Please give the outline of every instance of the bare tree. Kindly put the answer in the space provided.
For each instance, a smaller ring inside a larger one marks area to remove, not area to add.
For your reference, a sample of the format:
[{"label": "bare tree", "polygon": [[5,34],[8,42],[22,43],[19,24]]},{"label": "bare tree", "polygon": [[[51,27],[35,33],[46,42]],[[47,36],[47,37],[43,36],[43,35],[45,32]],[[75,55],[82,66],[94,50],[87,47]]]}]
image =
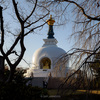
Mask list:
[{"label": "bare tree", "polygon": [[70,36],[71,38],[75,40],[75,48],[76,46],[78,47],[70,50],[74,57],[74,66],[78,66],[77,65],[82,63],[82,62],[86,57],[92,53],[96,45],[99,44],[100,40],[99,37],[100,29],[99,31],[100,25],[100,1],[98,0],[67,0],[44,0],[39,2],[42,4],[44,4],[45,7],[49,7],[48,8],[51,12],[58,22],[58,24],[60,24],[65,23],[67,19],[69,14],[70,14],[71,17],[69,18],[73,23],[73,32]]},{"label": "bare tree", "polygon": [[[74,56],[73,61],[74,66],[77,66],[77,70],[74,72],[73,72],[67,76],[66,77],[65,82],[62,82],[58,89],[60,90],[61,88],[61,94],[68,92],[69,93],[71,89],[71,93],[72,93],[78,89],[82,88],[87,90],[87,93],[91,93],[90,89],[91,91],[94,87],[96,90],[96,74],[98,77],[99,73],[94,70],[99,69],[99,65],[100,61],[99,59],[97,63],[94,56],[99,55],[100,47],[100,38],[99,40],[100,34],[100,1],[98,0],[51,0],[43,0],[45,1],[41,3],[44,3],[46,7],[48,7],[52,12],[56,12],[55,18],[59,18],[57,19],[63,22],[60,18],[66,20],[67,16],[70,12],[72,16],[70,18],[73,22],[73,34],[72,32],[71,37],[76,39],[75,43],[75,47],[77,44],[78,48],[71,49],[71,51],[59,58],[58,62],[56,62],[56,71],[59,71],[59,67],[64,63],[64,64],[68,61],[68,57]],[[61,62],[63,63],[59,63],[59,60],[65,59],[64,58],[66,59]],[[82,73],[78,73],[79,71],[82,71]],[[79,76],[75,77],[77,74],[77,72]],[[73,79],[74,77],[74,81]],[[65,85],[65,89],[64,87]],[[82,49],[79,49],[80,48]]]},{"label": "bare tree", "polygon": [[[34,32],[34,30],[38,28],[43,26],[46,22],[42,22],[42,24],[38,25],[40,24],[36,24],[43,19],[49,14],[49,10],[47,10],[44,6],[44,8],[46,11],[47,12],[43,14],[42,15],[40,11],[41,16],[38,15],[40,14],[36,15],[35,15],[37,11],[37,8],[40,7],[40,9],[43,7],[38,5],[38,0],[34,0],[32,4],[31,10],[30,11],[27,7],[26,11],[23,7],[22,9],[21,6],[18,1],[17,3],[16,0],[12,0],[13,10],[14,8],[14,15],[13,17],[16,21],[17,19],[18,24],[17,24],[19,28],[19,30],[17,30],[16,34],[10,31],[9,32],[11,34],[14,39],[14,40],[10,47],[5,50],[4,46],[5,46],[6,39],[5,38],[6,34],[5,36],[5,32],[7,32],[9,31],[5,31],[4,25],[5,19],[3,22],[3,18],[7,16],[3,16],[1,12],[1,16],[0,14],[1,18],[1,38],[0,51],[2,55],[8,64],[10,68],[10,73],[9,77],[7,81],[9,82],[12,81],[15,70],[18,65],[22,59],[26,50],[24,40],[25,36],[26,36],[32,32]],[[15,61],[12,62],[12,58],[11,60],[9,56],[13,54],[17,56]],[[16,51],[16,47],[19,43],[20,49],[20,53]],[[11,25],[12,27],[13,29],[13,25]],[[25,2],[24,3],[25,5]]]},{"label": "bare tree", "polygon": [[[63,22],[65,22],[68,17],[69,13],[70,15],[70,21],[71,19],[74,23],[72,24],[74,25],[73,28],[74,30],[72,34],[71,33],[71,37],[73,37],[77,39],[75,44],[80,44],[80,48],[87,49],[87,50],[90,49],[94,49],[95,45],[99,42],[99,37],[100,29],[99,31],[100,25],[100,1],[98,0],[69,0],[45,0],[40,2],[44,3],[43,4],[51,10],[49,11],[56,12],[54,13],[53,13],[56,19],[58,18],[58,23],[60,18],[60,23]],[[63,20],[65,21],[62,21]]]},{"label": "bare tree", "polygon": [[71,38],[76,40],[75,43],[75,48],[77,44],[77,46],[76,50],[74,49],[76,52],[80,47],[81,49],[82,50],[76,53],[78,54],[75,54],[75,61],[73,62],[76,62],[76,58],[77,58],[77,63],[75,64],[79,64],[80,61],[84,59],[84,57],[86,58],[89,54],[93,52],[95,46],[99,43],[100,39],[99,40],[100,35],[99,37],[100,32],[99,27],[100,29],[100,1],[98,0],[68,0],[44,0],[39,2],[45,5],[44,6],[48,7],[52,13],[53,13],[55,18],[57,19],[58,17],[58,24],[60,20],[60,22],[64,22],[61,20],[65,20],[63,21],[65,22],[68,16],[68,14],[72,13],[71,14],[70,21],[71,19],[74,23],[73,24],[73,33],[71,34]]}]

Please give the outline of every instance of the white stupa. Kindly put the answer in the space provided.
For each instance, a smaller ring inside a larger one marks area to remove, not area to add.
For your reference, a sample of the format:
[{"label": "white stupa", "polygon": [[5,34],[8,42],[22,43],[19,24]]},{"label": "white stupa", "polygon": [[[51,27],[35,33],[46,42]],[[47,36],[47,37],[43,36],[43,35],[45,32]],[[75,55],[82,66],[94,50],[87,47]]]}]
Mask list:
[{"label": "white stupa", "polygon": [[42,47],[35,51],[35,53],[33,55],[32,61],[32,65],[30,69],[27,71],[27,75],[25,76],[30,77],[48,77],[50,75],[53,77],[64,77],[67,75],[65,74],[68,69],[68,63],[66,64],[65,62],[65,68],[62,76],[60,73],[56,75],[53,70],[54,70],[55,66],[55,60],[56,62],[59,57],[60,59],[60,55],[61,56],[67,52],[61,48],[60,48],[56,45],[58,41],[54,38],[53,25],[55,21],[51,18],[53,17],[51,15],[49,20],[47,20],[47,22],[49,26],[48,36],[47,39],[43,39],[44,41],[44,43]]}]

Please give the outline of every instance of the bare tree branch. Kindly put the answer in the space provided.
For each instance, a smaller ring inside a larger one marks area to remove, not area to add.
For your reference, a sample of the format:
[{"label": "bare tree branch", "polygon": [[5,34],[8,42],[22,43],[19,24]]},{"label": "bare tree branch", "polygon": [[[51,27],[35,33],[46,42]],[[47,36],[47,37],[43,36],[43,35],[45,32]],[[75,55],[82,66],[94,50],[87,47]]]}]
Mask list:
[{"label": "bare tree branch", "polygon": [[31,29],[31,30],[24,34],[24,36],[25,36],[32,32],[36,29],[41,27],[45,25],[47,22],[44,23],[36,27]]},{"label": "bare tree branch", "polygon": [[41,17],[37,20],[34,22],[33,22],[23,28],[27,28],[36,23],[47,16],[48,15],[50,14],[48,12],[47,14],[42,17]]},{"label": "bare tree branch", "polygon": [[27,15],[27,18],[23,21],[25,22],[29,19],[34,12],[36,8],[37,4],[37,1],[39,0],[34,0],[36,1],[35,4],[35,5],[32,11],[28,17]]},{"label": "bare tree branch", "polygon": [[74,4],[80,9],[81,9],[82,12],[84,16],[88,18],[88,19],[100,21],[100,17],[99,19],[100,15],[95,17],[91,17],[90,15],[86,14],[85,10],[77,3],[73,1],[68,0],[64,0],[64,1]]},{"label": "bare tree branch", "polygon": [[20,23],[23,21],[20,17],[20,15],[17,8],[17,3],[16,5],[15,0],[12,0],[15,10],[16,15]]},{"label": "bare tree branch", "polygon": [[2,9],[3,9],[0,5],[0,11],[1,9],[0,13],[1,12],[0,18],[1,22],[1,40],[0,49],[3,47],[4,43],[4,29],[3,25],[4,27],[3,22]]}]

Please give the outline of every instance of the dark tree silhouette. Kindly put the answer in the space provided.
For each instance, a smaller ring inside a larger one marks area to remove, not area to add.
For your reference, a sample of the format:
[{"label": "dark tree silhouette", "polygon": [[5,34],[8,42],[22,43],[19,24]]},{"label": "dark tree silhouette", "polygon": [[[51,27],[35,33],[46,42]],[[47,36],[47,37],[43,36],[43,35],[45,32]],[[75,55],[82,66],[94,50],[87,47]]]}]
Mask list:
[{"label": "dark tree silhouette", "polygon": [[[34,32],[34,30],[38,28],[43,26],[46,22],[43,22],[43,23],[39,25],[40,24],[34,25],[44,18],[49,14],[49,10],[47,10],[44,6],[44,8],[46,11],[46,13],[42,14],[40,15],[42,16],[36,17],[34,13],[35,13],[36,9],[39,7],[38,2],[38,0],[34,0],[33,5],[31,10],[27,9],[27,11],[23,11],[25,10],[23,8],[22,10],[18,2],[15,1],[17,0],[12,0],[12,3],[11,1],[14,11],[14,16],[15,14],[14,19],[15,17],[18,23],[18,27],[20,28],[18,32],[17,30],[17,34],[14,33],[10,31],[10,34],[12,34],[14,38],[14,40],[12,44],[11,43],[11,47],[7,48],[7,52],[4,48],[6,39],[5,38],[5,32],[8,32],[6,31],[5,31],[4,24],[5,20],[2,18],[7,16],[3,16],[2,11],[1,11],[0,15],[1,21],[1,36],[0,51],[2,55],[6,61],[10,68],[10,73],[9,77],[7,81],[8,82],[12,81],[14,74],[16,68],[20,62],[23,58],[24,54],[26,50],[24,40],[25,36],[26,36],[32,32]],[[9,56],[13,54],[17,56],[17,57],[15,61],[13,63],[12,60]],[[20,53],[18,53],[15,49],[18,44],[19,44],[20,48]],[[3,6],[3,1],[1,2]],[[40,10],[42,7],[41,5]],[[7,2],[6,0],[5,3]],[[12,27],[13,29],[13,24]],[[4,9],[3,11],[5,11]],[[10,19],[9,20],[10,22]]]}]

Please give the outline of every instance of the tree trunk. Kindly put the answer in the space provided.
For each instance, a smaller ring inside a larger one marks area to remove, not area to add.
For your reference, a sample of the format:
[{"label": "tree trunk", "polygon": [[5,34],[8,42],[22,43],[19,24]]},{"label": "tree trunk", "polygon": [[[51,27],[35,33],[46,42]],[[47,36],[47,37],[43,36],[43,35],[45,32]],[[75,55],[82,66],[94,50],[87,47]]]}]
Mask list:
[{"label": "tree trunk", "polygon": [[4,59],[1,55],[0,57],[0,81],[3,81],[4,79]]},{"label": "tree trunk", "polygon": [[11,69],[10,68],[10,73],[8,78],[7,80],[8,84],[10,81],[11,83],[14,77],[15,69],[15,67],[14,66],[10,67]]}]

